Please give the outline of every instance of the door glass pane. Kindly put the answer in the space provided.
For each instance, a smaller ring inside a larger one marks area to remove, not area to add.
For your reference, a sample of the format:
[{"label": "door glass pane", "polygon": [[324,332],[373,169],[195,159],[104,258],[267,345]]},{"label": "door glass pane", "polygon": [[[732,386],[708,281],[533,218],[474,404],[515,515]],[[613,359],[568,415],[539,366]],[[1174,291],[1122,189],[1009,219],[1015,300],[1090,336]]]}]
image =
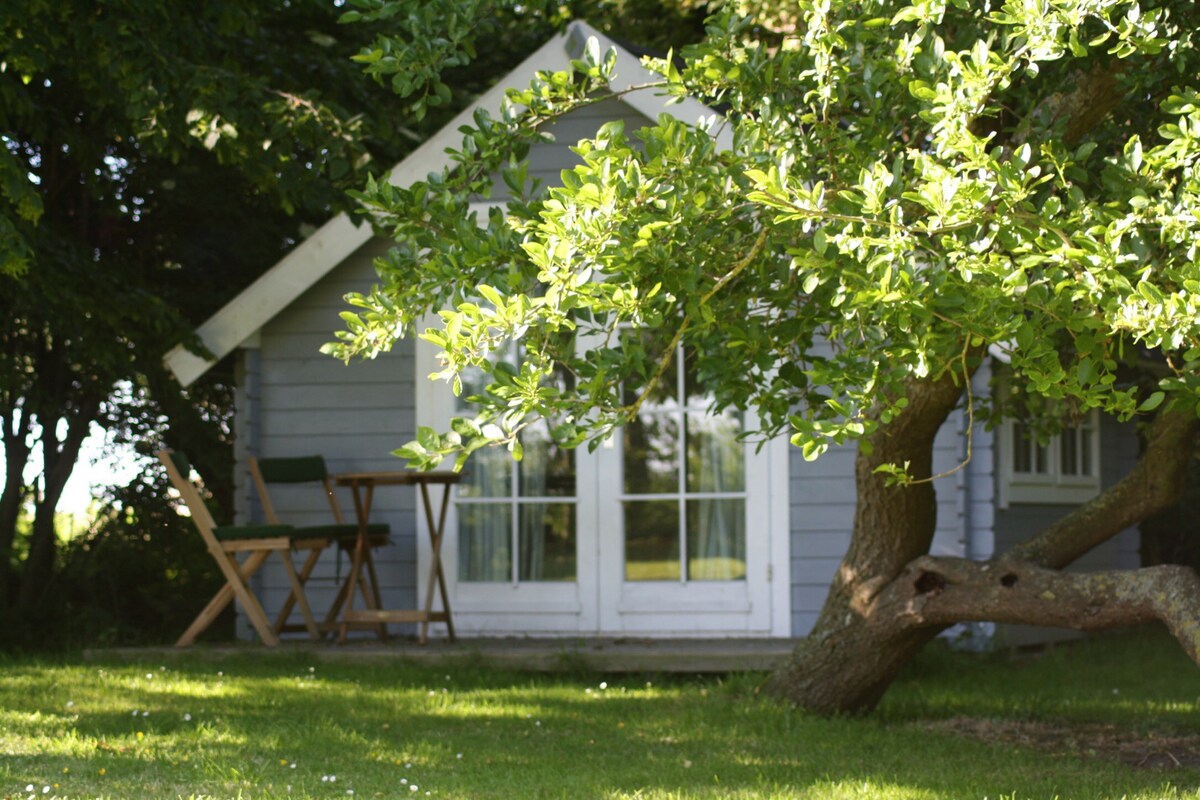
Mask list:
[{"label": "door glass pane", "polygon": [[687,491],[699,493],[720,492],[741,492],[744,488],[744,447],[736,438],[741,428],[739,418],[731,414],[713,415],[699,413],[687,413],[686,418],[687,465]]},{"label": "door glass pane", "polygon": [[520,530],[519,547],[519,581],[574,581],[576,577],[575,505],[566,503],[523,503],[519,509]]},{"label": "door glass pane", "polygon": [[[575,507],[570,503],[524,502],[523,498],[574,498],[576,490],[574,453],[553,443],[548,423],[538,420],[520,434],[525,456],[518,464],[505,448],[484,448],[474,453],[457,488],[459,527],[459,580],[466,582],[513,582],[515,573],[517,581],[576,581]],[[460,411],[468,410],[464,399],[482,393],[489,380],[481,370],[472,368],[462,372],[463,390],[457,405]],[[561,390],[571,387],[574,378],[561,371],[549,381]],[[496,357],[515,364],[513,346],[507,344]],[[517,539],[515,551],[512,535],[514,513],[517,521]]]},{"label": "door glass pane", "polygon": [[458,552],[458,576],[461,581],[509,582],[512,578],[511,542],[511,512],[509,504],[477,503],[458,504],[459,529]]},{"label": "door glass pane", "polygon": [[624,426],[623,434],[624,454],[624,491],[628,494],[678,493],[679,488],[679,422],[675,414],[655,414],[642,410],[635,420]]},{"label": "door glass pane", "polygon": [[740,499],[687,500],[687,529],[688,579],[720,581],[741,580],[746,577],[745,544],[745,501]]},{"label": "door glass pane", "polygon": [[521,441],[524,448],[524,456],[518,467],[521,497],[574,497],[575,491],[574,452],[557,446],[552,440],[545,420],[539,420],[528,427],[521,435]]},{"label": "door glass pane", "polygon": [[511,455],[504,448],[482,448],[474,453],[464,471],[463,479],[458,485],[457,490],[460,497],[470,498],[487,497],[501,498],[510,496],[511,490],[511,478],[513,467]]},{"label": "door glass pane", "polygon": [[[672,357],[639,410],[650,412],[675,409],[678,405],[678,371],[676,358]],[[643,348],[652,364],[652,369],[656,369],[666,343],[656,343],[647,332],[626,331],[622,338],[623,346],[627,348]],[[642,393],[644,384],[637,381],[627,381],[623,387],[623,402],[627,405],[632,405]]]},{"label": "door glass pane", "polygon": [[659,501],[627,501],[623,504],[625,539],[625,580],[630,581],[648,581],[679,580],[681,576],[679,537],[679,503],[674,500]]},{"label": "door glass pane", "polygon": [[705,409],[711,406],[715,398],[713,394],[706,386],[702,384],[695,368],[695,356],[690,352],[685,358],[684,381],[684,402],[690,408],[695,408]]},{"label": "door glass pane", "polygon": [[[473,454],[457,489],[458,495],[462,497],[508,497],[511,491],[512,460],[507,451],[499,448],[483,448]],[[456,413],[473,415],[464,401],[471,396],[482,394],[488,382],[487,376],[478,368],[470,367],[462,371],[462,392],[456,403]]]}]

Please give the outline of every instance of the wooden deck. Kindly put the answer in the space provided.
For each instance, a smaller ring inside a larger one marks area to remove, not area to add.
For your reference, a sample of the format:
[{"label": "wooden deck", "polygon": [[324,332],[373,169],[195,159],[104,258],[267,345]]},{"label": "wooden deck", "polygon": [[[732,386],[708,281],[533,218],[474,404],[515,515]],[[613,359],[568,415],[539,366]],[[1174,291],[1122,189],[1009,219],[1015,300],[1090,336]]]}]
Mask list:
[{"label": "wooden deck", "polygon": [[770,670],[782,663],[798,639],[757,639],[532,638],[466,638],[452,644],[441,638],[422,646],[411,640],[395,638],[387,644],[364,639],[342,645],[287,641],[272,649],[254,643],[202,644],[189,648],[153,647],[89,649],[83,653],[86,660],[119,660],[140,661],[151,659],[219,660],[233,656],[251,654],[259,658],[290,657],[301,654],[323,663],[356,663],[394,659],[431,664],[450,664],[457,661],[482,662],[499,668],[545,672],[583,670],[605,673],[715,673]]}]

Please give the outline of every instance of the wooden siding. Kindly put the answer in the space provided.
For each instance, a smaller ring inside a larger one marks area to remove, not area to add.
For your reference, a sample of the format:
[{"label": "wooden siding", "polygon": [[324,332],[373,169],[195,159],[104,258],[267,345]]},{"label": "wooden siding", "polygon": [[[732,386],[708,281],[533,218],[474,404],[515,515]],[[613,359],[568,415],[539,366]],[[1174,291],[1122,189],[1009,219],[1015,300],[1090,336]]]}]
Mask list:
[{"label": "wooden siding", "polygon": [[[416,435],[413,342],[399,343],[395,351],[370,362],[341,363],[318,351],[342,325],[338,314],[347,308],[342,298],[349,291],[367,291],[376,280],[373,261],[387,252],[388,241],[373,238],[262,328],[253,362],[256,396],[243,392],[237,423],[247,440],[238,450],[238,478],[241,519],[261,519],[257,501],[246,495],[245,457],[253,453],[263,457],[324,454],[332,471],[395,469],[403,467],[389,452]],[[379,552],[377,560],[386,607],[404,608],[416,606],[415,497],[412,488],[379,490],[371,518],[391,524],[393,545]],[[548,128],[556,140],[531,147],[529,174],[549,186],[561,185],[560,172],[581,162],[570,148],[611,119],[624,119],[628,135],[651,121],[619,101],[609,100],[578,110]],[[298,525],[326,522],[329,513],[320,492],[309,487],[272,488],[272,498],[282,520]],[[347,558],[329,551],[318,567],[309,593],[315,612],[328,607],[338,579],[348,569]],[[288,592],[282,567],[264,567],[257,588],[269,613],[281,605]],[[348,520],[353,518],[352,500],[345,491],[338,497]],[[507,188],[498,178],[492,200],[508,198]]]},{"label": "wooden siding", "polygon": [[[318,351],[342,325],[338,314],[347,308],[342,298],[348,291],[367,291],[376,279],[372,260],[386,251],[386,242],[371,240],[261,329],[255,354],[258,398],[247,395],[238,411],[239,438],[249,439],[239,450],[238,487],[246,487],[245,456],[276,457],[322,454],[331,471],[398,469],[404,465],[389,452],[415,436],[414,371],[411,342],[400,342],[394,350],[372,361],[355,361],[346,365]],[[415,499],[411,488],[378,491],[371,518],[391,525],[392,545],[379,551],[376,558],[386,606],[399,608],[412,607],[416,598]],[[282,521],[299,525],[330,522],[330,512],[319,486],[273,486],[272,498]],[[318,614],[330,604],[338,579],[348,568],[348,555],[329,550],[323,557],[310,588],[310,600]],[[274,563],[262,573],[258,590],[269,613],[280,606],[288,591],[282,568]],[[338,498],[348,522],[354,518],[352,497],[342,489]],[[257,500],[252,497],[243,510],[244,519],[262,519]],[[251,423],[257,411],[258,424]]]},{"label": "wooden siding", "polygon": [[[561,186],[561,172],[582,163],[582,159],[570,149],[583,139],[592,138],[600,126],[610,121],[619,120],[625,122],[625,134],[637,144],[635,132],[653,122],[617,99],[612,98],[581,108],[565,116],[544,130],[554,136],[554,141],[535,144],[530,148],[528,177],[540,180],[542,188]],[[499,176],[494,176],[491,201],[504,201],[512,194]]]}]

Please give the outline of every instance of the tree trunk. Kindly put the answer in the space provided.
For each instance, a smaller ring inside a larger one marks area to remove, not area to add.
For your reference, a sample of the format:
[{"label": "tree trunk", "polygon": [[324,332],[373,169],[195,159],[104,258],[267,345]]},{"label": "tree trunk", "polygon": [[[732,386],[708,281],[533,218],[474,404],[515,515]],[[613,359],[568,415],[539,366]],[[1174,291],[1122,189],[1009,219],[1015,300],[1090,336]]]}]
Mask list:
[{"label": "tree trunk", "polygon": [[26,495],[26,487],[24,483],[24,472],[31,450],[28,445],[29,427],[29,415],[19,406],[4,409],[2,438],[5,454],[5,487],[0,496],[0,616],[7,608],[13,595],[12,576],[9,568],[17,524]]},{"label": "tree trunk", "polygon": [[1186,567],[1166,566],[1119,572],[1068,574],[1059,571],[1088,550],[1149,515],[1169,506],[1181,493],[1199,422],[1192,411],[1161,413],[1150,427],[1147,447],[1135,468],[1117,484],[1012,550],[987,563],[928,556],[936,521],[934,492],[931,483],[890,487],[874,471],[879,464],[909,462],[913,478],[930,475],[934,437],[957,400],[957,386],[947,378],[913,385],[908,409],[896,423],[871,436],[873,455],[859,454],[856,463],[857,506],[852,541],[812,633],[769,680],[766,690],[820,715],[872,711],[899,671],[932,637],[957,622],[986,621],[1043,625],[1093,631],[1157,620],[1166,624],[1192,658],[1200,664],[1200,578]]},{"label": "tree trunk", "polygon": [[[839,568],[814,629],[768,683],[766,690],[809,710],[824,714],[865,712],[873,709],[900,669],[936,634],[940,628],[901,626],[872,612],[877,595],[917,557],[928,553],[936,526],[936,499],[931,477],[934,438],[962,394],[961,376],[948,373],[936,381],[914,381],[908,389],[909,407],[895,420],[870,437],[869,447],[860,447],[855,466],[857,505],[850,547]],[[910,477],[924,482],[889,486],[886,476],[875,472],[880,465],[907,463]]]},{"label": "tree trunk", "polygon": [[63,441],[58,442],[52,430],[44,429],[42,434],[43,472],[43,490],[37,505],[30,542],[30,550],[23,569],[17,597],[17,606],[27,612],[35,608],[52,579],[57,548],[56,509],[67,482],[74,469],[83,442],[86,437],[98,403],[89,403],[80,415],[70,420]]}]

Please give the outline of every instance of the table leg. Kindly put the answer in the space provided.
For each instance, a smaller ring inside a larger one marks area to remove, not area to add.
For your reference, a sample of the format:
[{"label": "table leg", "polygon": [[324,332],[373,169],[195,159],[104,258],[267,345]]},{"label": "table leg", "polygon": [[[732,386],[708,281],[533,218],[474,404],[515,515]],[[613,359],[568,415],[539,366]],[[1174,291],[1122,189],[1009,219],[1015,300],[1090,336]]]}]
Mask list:
[{"label": "table leg", "polygon": [[441,597],[450,641],[455,641],[451,612],[440,554],[449,502],[450,486],[444,485],[440,512],[435,524],[427,483],[421,482],[419,486],[430,534],[431,544],[431,561],[425,603],[423,609],[425,617],[421,624],[419,640],[421,644],[426,644],[428,639],[428,630],[433,613],[433,604],[435,583]]},{"label": "table leg", "polygon": [[445,522],[449,506],[451,485],[443,485],[442,503],[439,516],[438,531],[436,571],[439,590],[445,614],[449,641],[453,643],[456,639],[453,623],[446,581],[440,556],[440,549],[444,541],[445,527]]},{"label": "table leg", "polygon": [[342,612],[342,621],[339,627],[338,643],[343,644],[347,641],[348,624],[345,616],[353,610],[355,592],[361,577],[364,555],[368,546],[367,535],[367,521],[373,497],[373,486],[367,485],[365,499],[362,493],[363,488],[357,482],[351,486],[358,524],[358,528],[350,572],[347,578],[347,587],[345,607]]}]

